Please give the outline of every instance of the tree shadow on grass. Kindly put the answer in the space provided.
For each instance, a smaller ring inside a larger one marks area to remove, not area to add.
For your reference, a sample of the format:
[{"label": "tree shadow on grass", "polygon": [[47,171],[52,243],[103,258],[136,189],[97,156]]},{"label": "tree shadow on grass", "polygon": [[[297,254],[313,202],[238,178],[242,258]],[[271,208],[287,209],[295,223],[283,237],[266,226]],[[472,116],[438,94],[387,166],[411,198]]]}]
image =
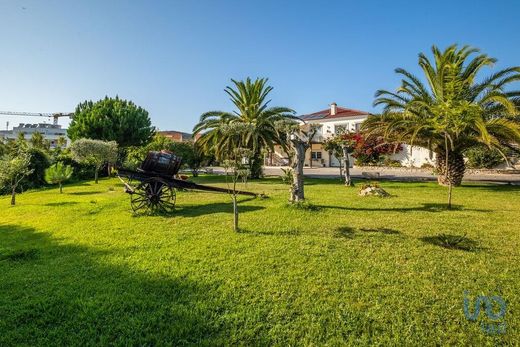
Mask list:
[{"label": "tree shadow on grass", "polygon": [[65,206],[78,204],[78,202],[74,201],[65,201],[61,202],[53,202],[44,204],[44,206],[55,206],[53,207]]},{"label": "tree shadow on grass", "polygon": [[373,233],[377,233],[389,235],[393,235],[400,234],[400,232],[399,231],[394,229],[386,228],[380,227],[382,228],[361,228],[360,230],[364,232]]},{"label": "tree shadow on grass", "polygon": [[[351,239],[355,236],[356,232],[356,229],[348,226],[342,226],[337,228],[336,227],[334,235],[335,237],[339,237]],[[386,228],[360,228],[359,231],[366,233],[376,233],[388,235],[396,235],[401,233],[398,230]]]},{"label": "tree shadow on grass", "polygon": [[260,231],[256,230],[252,230],[245,228],[240,228],[238,232],[238,233],[245,234],[249,234],[255,236],[296,236],[301,234],[300,230],[295,229],[285,230],[262,230]]},{"label": "tree shadow on grass", "polygon": [[219,319],[219,313],[231,310],[228,303],[213,292],[219,288],[217,283],[200,283],[173,275],[169,276],[140,271],[108,261],[106,257],[119,256],[121,260],[126,255],[75,245],[67,245],[46,233],[18,225],[0,225],[0,282],[2,286],[0,293],[0,311],[2,315],[0,345],[133,345],[152,345],[219,344],[229,332]]},{"label": "tree shadow on grass", "polygon": [[354,237],[355,233],[355,228],[354,228],[347,226],[340,226],[342,227],[337,227],[335,230],[334,236],[340,238],[346,238],[351,239]]},{"label": "tree shadow on grass", "polygon": [[416,211],[431,212],[440,212],[461,211],[484,212],[492,212],[492,210],[487,209],[483,209],[465,208],[461,205],[452,205],[452,209],[448,209],[446,204],[440,203],[425,203],[420,206],[408,207],[380,208],[376,207],[372,208],[358,207],[348,207],[340,206],[322,205],[318,205],[319,208],[332,209],[337,209],[349,211],[368,211],[395,212],[403,212],[403,213]]},{"label": "tree shadow on grass", "polygon": [[71,195],[80,196],[89,195],[93,195],[98,194],[103,192],[97,191],[84,191],[82,192],[67,192],[64,194]]},{"label": "tree shadow on grass", "polygon": [[484,249],[480,247],[478,242],[463,235],[443,234],[418,238],[423,242],[442,247],[447,249],[468,251],[473,252]]},{"label": "tree shadow on grass", "polygon": [[[229,203],[220,202],[218,203],[212,203],[201,205],[188,205],[180,206],[176,207],[175,211],[170,216],[196,217],[204,215],[219,213],[226,213],[233,214],[233,205],[230,201]],[[244,213],[266,209],[262,206],[258,206],[240,205],[239,203],[238,208],[239,214]]]}]

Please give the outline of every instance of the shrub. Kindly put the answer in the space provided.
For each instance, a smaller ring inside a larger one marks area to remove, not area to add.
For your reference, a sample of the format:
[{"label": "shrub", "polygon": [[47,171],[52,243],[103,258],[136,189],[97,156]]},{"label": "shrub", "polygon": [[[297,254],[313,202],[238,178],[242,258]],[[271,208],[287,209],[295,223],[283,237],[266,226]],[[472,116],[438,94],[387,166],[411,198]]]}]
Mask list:
[{"label": "shrub", "polygon": [[423,163],[420,168],[423,169],[433,169],[435,168],[434,165],[433,165],[429,163]]},{"label": "shrub", "polygon": [[468,160],[467,163],[468,167],[473,168],[483,168],[490,169],[495,167],[500,164],[504,163],[505,161],[504,157],[495,149],[491,149],[487,147],[480,146],[469,149],[464,153]]},{"label": "shrub", "polygon": [[282,173],[280,177],[283,183],[289,185],[291,185],[293,180],[293,172],[292,168],[289,168],[285,169],[283,168],[281,169]]},{"label": "shrub", "polygon": [[46,184],[45,179],[45,171],[50,165],[50,161],[48,156],[46,152],[41,149],[33,147],[27,148],[27,152],[30,156],[29,170],[33,170],[31,174],[24,178],[20,185],[23,190],[42,187]]},{"label": "shrub", "polygon": [[383,165],[389,167],[402,167],[402,165],[400,161],[391,159],[389,158],[385,158],[383,162]]}]

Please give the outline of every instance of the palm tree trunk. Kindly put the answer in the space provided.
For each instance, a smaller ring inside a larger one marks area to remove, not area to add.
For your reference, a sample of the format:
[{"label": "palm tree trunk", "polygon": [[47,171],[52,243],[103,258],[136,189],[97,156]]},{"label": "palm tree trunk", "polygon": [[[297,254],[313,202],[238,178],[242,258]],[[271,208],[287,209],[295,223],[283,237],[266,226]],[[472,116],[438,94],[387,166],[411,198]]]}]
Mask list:
[{"label": "palm tree trunk", "polygon": [[253,158],[252,156],[251,160],[250,171],[251,169],[250,177],[254,179],[260,178],[262,175],[262,169],[263,159],[260,150],[256,150],[253,154]]},{"label": "palm tree trunk", "polygon": [[453,186],[459,186],[461,185],[465,170],[465,164],[464,159],[462,154],[456,151],[450,151],[448,158],[448,165],[446,165],[446,151],[443,149],[438,149],[436,152],[436,169],[438,177],[438,184],[445,186],[449,186],[450,182]]}]

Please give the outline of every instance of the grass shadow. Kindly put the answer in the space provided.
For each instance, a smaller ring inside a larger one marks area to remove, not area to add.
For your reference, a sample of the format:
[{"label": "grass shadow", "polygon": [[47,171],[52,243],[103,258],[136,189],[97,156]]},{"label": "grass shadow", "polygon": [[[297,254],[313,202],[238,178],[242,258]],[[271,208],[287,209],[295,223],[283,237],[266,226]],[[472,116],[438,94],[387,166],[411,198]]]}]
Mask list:
[{"label": "grass shadow", "polygon": [[238,233],[245,234],[249,234],[253,236],[296,236],[301,234],[300,230],[295,229],[291,230],[271,230],[263,231],[251,230],[246,228],[242,229],[243,228],[239,229]]},{"label": "grass shadow", "polygon": [[74,205],[79,203],[75,201],[65,201],[63,202],[53,202],[44,204],[44,206],[61,206]]},{"label": "grass shadow", "polygon": [[335,229],[334,237],[342,238],[346,238],[351,239],[354,237],[355,233],[355,229],[351,227],[346,226],[342,226]]},{"label": "grass shadow", "polygon": [[[175,211],[170,215],[174,217],[176,216],[189,217],[196,217],[204,215],[219,213],[226,213],[233,214],[233,206],[231,202],[227,203],[220,202],[218,203],[213,203],[201,205],[189,205],[180,207],[176,207]],[[266,209],[262,206],[258,206],[240,205],[239,203],[238,208],[239,214],[244,213]]]},{"label": "grass shadow", "polygon": [[100,345],[116,343],[123,345],[210,345],[216,341],[223,341],[231,333],[227,325],[218,320],[219,312],[233,310],[224,298],[218,298],[219,283],[208,281],[193,282],[186,276],[162,275],[146,270],[142,271],[113,263],[106,259],[130,256],[125,250],[102,250],[76,245],[64,244],[44,232],[18,225],[0,225],[0,282],[2,286],[0,293],[0,311],[2,315],[0,345]]},{"label": "grass shadow", "polygon": [[482,249],[478,242],[463,235],[443,234],[418,238],[423,242],[448,249],[455,250],[461,250],[465,251],[474,252]]},{"label": "grass shadow", "polygon": [[447,209],[447,204],[441,203],[425,203],[420,206],[412,207],[404,207],[382,208],[376,208],[354,207],[335,206],[327,205],[318,205],[319,208],[332,209],[337,209],[349,211],[369,211],[378,212],[376,211],[385,212],[403,212],[403,213],[416,211],[431,212],[439,212],[462,211],[485,212],[492,212],[492,210],[487,209],[483,209],[465,208],[461,205],[452,205],[451,209]]},{"label": "grass shadow", "polygon": [[393,235],[400,234],[400,231],[393,229],[386,228],[380,227],[382,228],[361,228],[360,230],[364,232],[373,233],[379,233],[389,235]]},{"label": "grass shadow", "polygon": [[95,191],[86,191],[84,192],[66,192],[65,194],[69,195],[82,196],[89,195],[93,195],[98,194],[103,192]]}]

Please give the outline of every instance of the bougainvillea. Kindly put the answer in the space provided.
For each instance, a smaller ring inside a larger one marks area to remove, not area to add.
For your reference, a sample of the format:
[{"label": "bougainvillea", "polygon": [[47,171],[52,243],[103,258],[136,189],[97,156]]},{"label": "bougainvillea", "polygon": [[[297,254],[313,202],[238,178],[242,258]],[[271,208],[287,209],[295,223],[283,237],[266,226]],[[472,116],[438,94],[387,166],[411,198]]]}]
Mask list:
[{"label": "bougainvillea", "polygon": [[348,146],[352,148],[352,156],[356,159],[357,163],[368,164],[380,164],[384,159],[384,157],[400,151],[403,149],[402,144],[390,144],[385,142],[382,137],[372,138],[366,138],[360,133],[346,133],[341,135],[341,137],[344,142],[349,144]]}]

